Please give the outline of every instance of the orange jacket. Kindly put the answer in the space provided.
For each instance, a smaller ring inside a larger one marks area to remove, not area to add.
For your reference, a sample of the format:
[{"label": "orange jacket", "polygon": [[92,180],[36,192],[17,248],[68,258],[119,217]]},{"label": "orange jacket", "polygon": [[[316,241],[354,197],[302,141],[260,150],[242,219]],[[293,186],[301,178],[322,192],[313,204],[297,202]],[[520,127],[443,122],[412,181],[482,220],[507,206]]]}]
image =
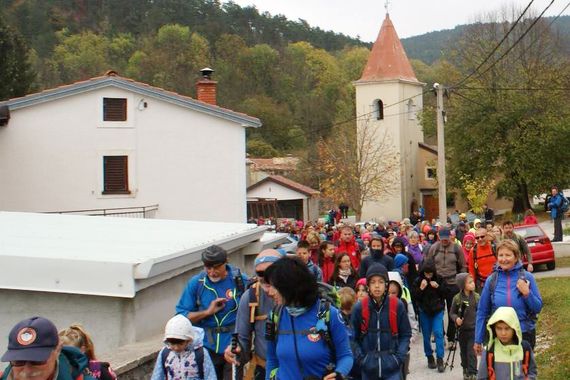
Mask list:
[{"label": "orange jacket", "polygon": [[[492,245],[489,241],[485,246],[476,245],[470,250],[469,257],[469,272],[474,280],[478,279],[483,282],[493,271],[493,267],[496,262],[496,257],[492,249]],[[475,255],[474,252],[476,249],[476,253],[477,259],[474,258]]]}]

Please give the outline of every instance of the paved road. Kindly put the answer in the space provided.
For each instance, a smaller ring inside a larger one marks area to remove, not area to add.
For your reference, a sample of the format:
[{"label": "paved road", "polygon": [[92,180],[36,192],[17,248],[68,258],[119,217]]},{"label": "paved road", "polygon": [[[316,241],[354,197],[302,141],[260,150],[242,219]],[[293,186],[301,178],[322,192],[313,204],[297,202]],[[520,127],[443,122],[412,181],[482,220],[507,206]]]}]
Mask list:
[{"label": "paved road", "polygon": [[[421,335],[417,337],[415,344],[414,342],[411,347],[410,375],[406,379],[413,380],[432,380],[436,378],[439,380],[449,380],[454,379],[461,380],[463,379],[462,370],[460,363],[459,349],[456,353],[453,370],[451,370],[448,367],[444,373],[440,373],[435,369],[429,369],[427,366],[427,360],[424,354]],[[447,357],[447,350],[445,353],[444,362]],[[435,344],[433,344],[433,345],[435,349]]]}]

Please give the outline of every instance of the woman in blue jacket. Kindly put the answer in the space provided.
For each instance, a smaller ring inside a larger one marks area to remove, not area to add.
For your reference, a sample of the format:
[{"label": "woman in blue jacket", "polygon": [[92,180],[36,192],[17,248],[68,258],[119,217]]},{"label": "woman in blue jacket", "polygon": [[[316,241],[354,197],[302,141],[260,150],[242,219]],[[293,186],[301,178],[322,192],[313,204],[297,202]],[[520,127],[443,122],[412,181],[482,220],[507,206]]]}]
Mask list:
[{"label": "woman in blue jacket", "polygon": [[479,303],[477,312],[474,349],[479,356],[482,352],[482,344],[485,340],[485,330],[487,322],[496,309],[502,306],[508,306],[515,309],[521,325],[523,339],[529,342],[533,349],[536,341],[536,317],[541,310],[543,305],[541,296],[534,278],[531,274],[525,271],[520,260],[521,254],[517,244],[509,239],[504,239],[497,247],[497,264],[492,274],[486,280]]},{"label": "woman in blue jacket", "polygon": [[297,258],[284,257],[273,264],[265,271],[264,279],[267,283],[267,293],[278,306],[274,308],[267,324],[266,338],[268,341],[266,363],[266,379],[287,380],[314,379],[332,380],[341,379],[349,373],[353,363],[353,359],[346,328],[339,310],[320,299],[317,282],[306,266]]}]

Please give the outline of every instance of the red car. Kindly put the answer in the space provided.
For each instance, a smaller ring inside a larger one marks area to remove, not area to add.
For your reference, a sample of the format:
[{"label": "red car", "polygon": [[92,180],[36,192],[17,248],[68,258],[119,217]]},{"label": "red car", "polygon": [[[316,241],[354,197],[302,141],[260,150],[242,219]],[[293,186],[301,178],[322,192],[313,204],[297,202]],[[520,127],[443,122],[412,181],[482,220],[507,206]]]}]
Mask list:
[{"label": "red car", "polygon": [[[516,233],[525,239],[530,249],[533,260],[533,265],[541,264],[545,264],[548,270],[555,270],[555,256],[553,247],[549,238],[538,224],[528,224],[526,225],[520,225],[514,226],[514,232]],[[527,264],[526,259],[523,264]]]}]

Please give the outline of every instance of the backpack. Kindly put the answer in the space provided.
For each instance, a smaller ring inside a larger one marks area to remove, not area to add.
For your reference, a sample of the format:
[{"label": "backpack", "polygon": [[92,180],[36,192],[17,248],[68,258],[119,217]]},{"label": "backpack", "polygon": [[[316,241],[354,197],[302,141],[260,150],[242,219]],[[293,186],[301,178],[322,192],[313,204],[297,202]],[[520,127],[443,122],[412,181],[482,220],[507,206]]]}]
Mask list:
[{"label": "backpack", "polygon": [[[194,350],[195,355],[195,359],[198,369],[198,377],[202,379],[204,378],[204,349],[202,345]],[[165,375],[165,379],[167,379],[167,370],[165,365],[168,356],[171,351],[167,346],[161,351],[161,361],[163,370]]]},{"label": "backpack", "polygon": [[267,314],[258,314],[258,310],[261,308],[260,287],[259,283],[257,279],[253,279],[248,285],[249,293],[249,300],[248,304],[250,309],[250,323],[253,331],[254,329],[254,325],[256,321],[263,321],[267,319]]},{"label": "backpack", "polygon": [[[315,326],[315,333],[318,333],[327,345],[331,353],[330,357],[331,359],[326,368],[333,371],[336,366],[336,348],[332,339],[330,319],[330,308],[332,303],[330,299],[325,298],[321,298],[318,300],[319,306],[317,314],[317,322]],[[266,326],[266,330],[265,337],[267,341],[273,341],[276,345],[279,334],[279,322],[283,306],[284,305],[275,305],[272,310]],[[326,285],[332,288],[331,285],[319,283],[319,285]]]},{"label": "backpack", "polygon": [[[393,337],[397,337],[398,333],[397,314],[398,302],[398,298],[394,296],[389,296],[389,321],[391,333]],[[370,314],[369,303],[370,299],[367,295],[361,302],[362,307],[361,310],[361,315],[362,319],[360,327],[361,337],[367,334],[369,330]]]},{"label": "backpack", "polygon": [[[528,379],[529,366],[530,360],[530,354],[532,349],[530,345],[527,341],[523,340],[521,344],[523,349],[523,357],[522,370],[525,380]],[[494,369],[495,360],[494,355],[494,344],[487,352],[486,356],[487,362],[487,371],[489,380],[496,380],[496,377]]]},{"label": "backpack", "polygon": [[[464,258],[462,250],[459,246],[458,244],[452,243],[453,247],[453,252],[455,255],[457,259],[457,270],[458,274],[463,268],[459,268],[460,262],[461,262],[460,258],[460,254],[464,262]],[[435,250],[434,248],[434,252],[432,258],[435,263],[435,260],[437,256],[440,252],[441,243],[437,240],[433,245],[429,246],[428,251],[428,256],[429,254],[429,250],[431,250],[431,247],[436,246],[434,245],[439,244]]]},{"label": "backpack", "polygon": [[568,211],[570,207],[570,202],[567,197],[561,193],[560,192],[562,199],[560,207],[560,211],[564,213],[568,212]]},{"label": "backpack", "polygon": [[[497,271],[493,271],[489,278],[488,277],[490,294],[493,295],[495,292],[496,287],[498,279],[498,273]],[[526,281],[526,270],[522,267],[520,267],[518,273],[518,279],[522,279]],[[531,320],[536,321],[537,319],[537,315],[533,313],[530,313],[529,316]]]},{"label": "backpack", "polygon": [[[474,266],[477,276],[478,274],[478,267],[477,258],[478,260],[477,253],[477,246],[476,244],[473,248],[473,255]],[[497,257],[496,247],[495,244],[491,243],[491,251],[493,256]],[[482,258],[490,257],[492,255],[489,255],[481,257]]]}]

